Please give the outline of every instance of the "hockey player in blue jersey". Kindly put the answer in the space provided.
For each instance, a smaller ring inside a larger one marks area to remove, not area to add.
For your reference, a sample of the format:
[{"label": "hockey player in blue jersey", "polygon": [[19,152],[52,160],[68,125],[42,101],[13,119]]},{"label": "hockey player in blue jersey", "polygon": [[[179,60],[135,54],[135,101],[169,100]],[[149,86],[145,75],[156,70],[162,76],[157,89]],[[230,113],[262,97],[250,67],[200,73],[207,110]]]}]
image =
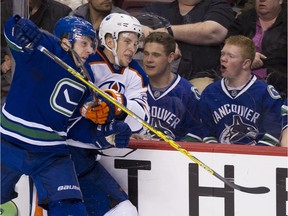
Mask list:
[{"label": "hockey player in blue jersey", "polygon": [[232,36],[225,40],[225,44],[221,51],[221,56],[220,61],[221,65],[222,79],[208,86],[201,95],[200,104],[201,116],[203,123],[204,142],[210,143],[215,142],[231,144],[261,145],[270,146],[278,146],[281,129],[281,109],[282,101],[280,96],[273,86],[267,84],[262,81],[257,80],[256,76],[251,74],[251,65],[255,56],[255,46],[249,38],[242,36]]},{"label": "hockey player in blue jersey", "polygon": [[[199,104],[200,94],[196,88],[189,82],[177,74],[171,72],[170,66],[174,59],[174,53],[176,44],[172,36],[167,33],[159,32],[153,32],[144,39],[143,62],[144,69],[149,78],[148,93],[148,102],[150,109],[150,124],[158,130],[163,132],[168,137],[173,140],[180,141],[187,141],[202,142],[201,119],[200,121]],[[155,138],[155,133],[150,134],[151,138]]]},{"label": "hockey player in blue jersey", "polygon": [[[137,49],[139,38],[141,34],[141,26],[138,20],[131,16],[117,13],[113,13],[106,16],[100,24],[99,32],[99,36],[102,46],[98,47],[96,53],[89,57],[88,61],[91,67],[95,81],[95,85],[104,90],[122,104],[145,120],[148,120],[149,112],[146,93],[148,81],[144,71],[135,60],[132,59]],[[92,101],[87,103],[82,107],[81,112],[84,117],[70,129],[68,135],[68,143],[71,147],[72,158],[74,161],[85,205],[89,215],[98,216],[121,216],[137,216],[137,210],[134,205],[130,202],[126,193],[114,179],[96,159],[99,155],[97,149],[105,149],[113,146],[108,143],[104,140],[97,143],[95,148],[95,141],[88,139],[86,135],[87,131],[92,130],[104,119],[94,114],[93,108],[97,102]],[[109,117],[106,121],[125,121],[134,133],[140,132],[143,128],[141,124],[113,105],[106,101],[109,106]],[[120,203],[110,210],[109,197],[118,203]],[[128,145],[116,145],[113,147],[124,148]]]},{"label": "hockey player in blue jersey", "polygon": [[[51,59],[36,49],[41,45],[46,48],[76,70],[80,71],[80,67],[94,51],[96,46],[96,33],[91,24],[83,19],[72,17],[61,18],[55,25],[55,35],[61,37],[61,41],[57,40],[52,36],[42,33],[34,23],[17,15],[5,22],[5,37],[11,49],[12,54],[16,62],[16,66],[11,88],[6,101],[2,109],[1,122],[1,204],[17,197],[14,187],[23,174],[28,175],[32,178],[37,189],[39,200],[39,205],[48,210],[48,214],[52,216],[65,216],[69,215],[80,216],[86,216],[87,212],[82,202],[82,196],[72,160],[66,140],[69,121],[73,114],[80,115],[79,109],[90,94],[88,87],[82,83]],[[119,127],[115,124],[104,125],[96,131],[98,139],[102,139],[116,131]],[[130,136],[128,129],[128,135],[124,135],[126,143]],[[115,138],[115,143],[119,141],[120,132]],[[69,47],[73,48],[74,52],[70,51]],[[90,66],[86,65],[88,72]]]}]

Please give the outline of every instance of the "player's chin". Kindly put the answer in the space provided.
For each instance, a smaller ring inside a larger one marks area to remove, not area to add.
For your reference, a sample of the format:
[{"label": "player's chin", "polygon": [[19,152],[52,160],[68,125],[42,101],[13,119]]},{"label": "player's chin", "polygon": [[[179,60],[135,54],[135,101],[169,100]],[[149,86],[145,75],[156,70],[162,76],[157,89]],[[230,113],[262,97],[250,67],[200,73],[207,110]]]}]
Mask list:
[{"label": "player's chin", "polygon": [[132,61],[128,62],[129,61],[123,61],[121,64],[122,67],[128,67],[130,62]]},{"label": "player's chin", "polygon": [[221,73],[222,77],[225,77],[223,78],[227,77],[227,71],[225,70],[221,70]]},{"label": "player's chin", "polygon": [[124,59],[123,63],[126,68],[132,61],[132,58],[125,58],[125,61]]},{"label": "player's chin", "polygon": [[157,73],[154,68],[146,67],[144,66],[145,73],[149,76],[152,76]]},{"label": "player's chin", "polygon": [[86,62],[87,58],[81,58],[82,63],[84,64]]}]

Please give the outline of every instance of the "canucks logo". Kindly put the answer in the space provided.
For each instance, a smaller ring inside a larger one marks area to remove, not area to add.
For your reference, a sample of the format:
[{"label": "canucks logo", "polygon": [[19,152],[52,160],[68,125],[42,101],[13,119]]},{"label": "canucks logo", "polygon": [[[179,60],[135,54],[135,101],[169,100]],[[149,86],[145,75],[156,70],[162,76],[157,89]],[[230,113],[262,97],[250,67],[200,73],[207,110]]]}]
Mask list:
[{"label": "canucks logo", "polygon": [[69,117],[72,115],[76,107],[84,94],[86,87],[83,85],[73,80],[66,78],[64,78],[58,82],[53,91],[50,98],[50,104],[53,109],[57,112],[61,113]]},{"label": "canucks logo", "polygon": [[233,121],[232,125],[226,125],[225,123],[225,128],[222,132],[219,138],[220,143],[237,143],[241,142],[246,144],[247,143],[249,143],[255,139],[258,133],[258,131],[254,126],[247,124],[243,122],[240,116],[236,115],[233,116]]},{"label": "canucks logo", "polygon": [[[151,118],[151,125],[159,130],[164,134],[165,134],[166,137],[170,139],[175,140],[175,136],[172,131],[167,128],[163,126],[162,125],[160,120],[156,118]],[[153,134],[151,134],[152,139],[153,138],[157,138],[157,134],[156,136],[153,132]]]}]

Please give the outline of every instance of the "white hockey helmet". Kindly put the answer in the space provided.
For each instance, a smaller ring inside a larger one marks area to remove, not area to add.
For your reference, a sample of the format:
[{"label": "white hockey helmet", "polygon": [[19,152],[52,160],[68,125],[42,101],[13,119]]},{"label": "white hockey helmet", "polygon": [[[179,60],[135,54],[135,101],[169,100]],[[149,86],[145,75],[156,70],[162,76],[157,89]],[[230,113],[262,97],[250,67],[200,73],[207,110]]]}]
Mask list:
[{"label": "white hockey helmet", "polygon": [[99,38],[102,44],[102,45],[106,46],[105,41],[105,36],[108,32],[112,35],[113,39],[117,40],[120,32],[134,32],[140,36],[141,36],[142,32],[142,27],[140,23],[135,17],[125,14],[116,13],[112,13],[108,15],[107,15],[102,21],[99,28]]},{"label": "white hockey helmet", "polygon": [[[108,50],[112,51],[113,55],[114,55],[116,64],[119,65],[118,58],[116,53],[117,47],[117,41],[120,33],[123,32],[133,32],[137,34],[139,38],[140,37],[142,33],[142,27],[139,21],[134,17],[126,14],[116,13],[112,13],[108,15],[102,20],[102,21],[99,28],[99,38],[101,42],[101,44],[107,48]],[[106,44],[105,39],[106,34],[108,34],[108,33],[112,35],[112,37],[115,42],[115,48],[113,49],[109,48]]]}]

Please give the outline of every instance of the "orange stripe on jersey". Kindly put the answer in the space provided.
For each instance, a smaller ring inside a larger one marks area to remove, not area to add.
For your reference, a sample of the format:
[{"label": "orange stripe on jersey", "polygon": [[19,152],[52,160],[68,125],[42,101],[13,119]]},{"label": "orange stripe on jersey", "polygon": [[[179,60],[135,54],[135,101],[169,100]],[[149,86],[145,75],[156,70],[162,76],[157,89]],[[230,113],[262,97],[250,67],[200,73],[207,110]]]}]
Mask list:
[{"label": "orange stripe on jersey", "polygon": [[115,73],[114,72],[113,68],[111,68],[110,64],[107,58],[106,57],[106,56],[102,55],[102,53],[98,51],[100,50],[96,50],[96,52],[100,55],[103,60],[104,58],[104,61],[98,62],[100,61],[89,62],[89,65],[97,64],[101,64],[105,63],[109,68],[111,73]]},{"label": "orange stripe on jersey", "polygon": [[36,195],[36,199],[35,203],[36,201],[35,210],[34,216],[43,216],[43,209],[39,206],[37,205],[38,201],[38,195]]},{"label": "orange stripe on jersey", "polygon": [[148,87],[144,85],[144,81],[142,76],[140,75],[138,71],[134,69],[129,67],[129,70],[135,72],[139,78],[140,78],[142,82],[142,86],[143,88],[147,88]]}]

